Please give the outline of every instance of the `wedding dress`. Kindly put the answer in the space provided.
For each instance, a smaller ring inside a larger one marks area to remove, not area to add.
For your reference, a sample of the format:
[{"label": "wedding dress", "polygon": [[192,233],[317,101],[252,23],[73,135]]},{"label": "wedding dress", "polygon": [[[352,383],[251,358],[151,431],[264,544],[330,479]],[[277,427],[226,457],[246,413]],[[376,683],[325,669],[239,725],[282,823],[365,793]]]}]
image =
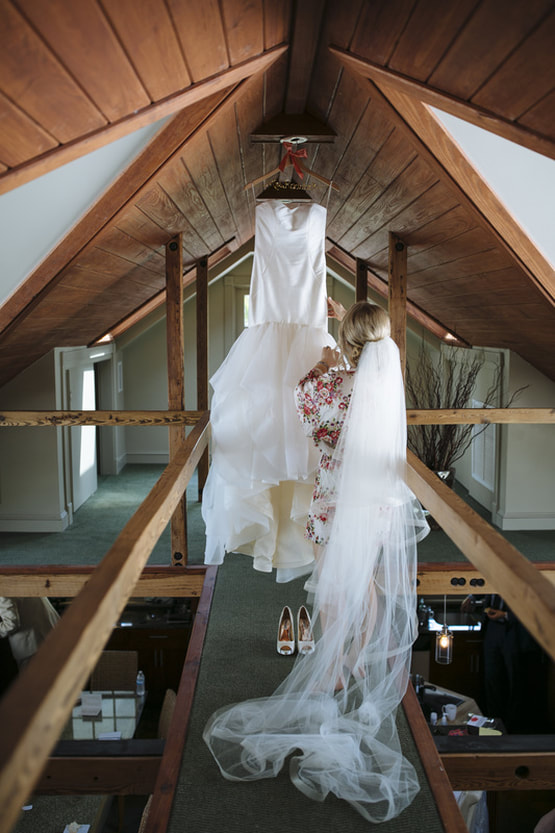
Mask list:
[{"label": "wedding dress", "polygon": [[227,706],[213,714],[203,736],[224,776],[231,780],[252,780],[277,776],[288,756],[290,776],[297,788],[312,799],[322,801],[330,792],[352,804],[369,822],[383,822],[399,814],[413,799],[419,788],[415,770],[401,751],[396,725],[396,712],[407,686],[412,645],[417,633],[416,606],[416,543],[430,531],[419,505],[403,480],[406,461],[406,413],[399,352],[391,338],[365,344],[356,370],[346,419],[333,455],[332,470],[336,473],[335,510],[329,537],[307,586],[314,594],[313,620],[317,639],[314,653],[297,658],[293,670],[272,696]]},{"label": "wedding dress", "polygon": [[277,567],[277,581],[287,581],[310,570],[314,559],[311,544],[303,536],[319,454],[305,435],[295,412],[294,389],[300,378],[320,359],[322,346],[335,344],[327,332],[325,240],[326,209],[315,203],[286,204],[273,200],[256,205],[255,247],[249,301],[249,322],[210,381],[214,391],[211,406],[212,462],[203,494],[202,513],[206,526],[205,564],[221,564],[227,550],[252,555],[254,568],[267,573]]}]

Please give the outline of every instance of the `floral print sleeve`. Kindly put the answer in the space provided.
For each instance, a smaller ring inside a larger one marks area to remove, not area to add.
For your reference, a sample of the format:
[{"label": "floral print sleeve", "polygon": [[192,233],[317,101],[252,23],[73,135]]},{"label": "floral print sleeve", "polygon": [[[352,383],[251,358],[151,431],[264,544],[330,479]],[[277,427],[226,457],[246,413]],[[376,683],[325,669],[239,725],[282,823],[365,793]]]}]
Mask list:
[{"label": "floral print sleeve", "polygon": [[320,376],[316,370],[311,370],[299,383],[295,390],[295,395],[297,411],[306,433],[311,436],[316,444],[335,448],[345,418],[346,412],[349,404],[352,387],[352,373],[345,371],[330,371]]},{"label": "floral print sleeve", "polygon": [[316,475],[313,495],[307,521],[305,536],[319,546],[327,543],[334,513],[336,486],[338,471],[333,459],[333,452],[343,426],[350,400],[354,378],[354,372],[332,370],[320,376],[317,371],[312,370],[300,381],[295,390],[296,405],[298,414],[306,433],[311,436],[321,452],[320,462]]}]

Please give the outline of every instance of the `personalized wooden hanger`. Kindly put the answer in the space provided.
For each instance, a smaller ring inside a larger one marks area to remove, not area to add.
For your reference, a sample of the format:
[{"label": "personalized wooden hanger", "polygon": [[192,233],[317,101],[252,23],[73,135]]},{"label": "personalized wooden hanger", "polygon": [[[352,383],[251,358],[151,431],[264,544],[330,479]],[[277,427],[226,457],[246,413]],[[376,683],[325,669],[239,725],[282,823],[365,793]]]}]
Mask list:
[{"label": "personalized wooden hanger", "polygon": [[244,188],[245,191],[253,187],[271,177],[284,171],[289,167],[293,167],[301,179],[307,174],[337,191],[339,191],[339,187],[332,181],[309,168],[305,164],[303,160],[307,157],[307,152],[306,148],[298,148],[299,141],[289,140],[281,140],[286,152],[278,166],[270,171],[248,183]]}]

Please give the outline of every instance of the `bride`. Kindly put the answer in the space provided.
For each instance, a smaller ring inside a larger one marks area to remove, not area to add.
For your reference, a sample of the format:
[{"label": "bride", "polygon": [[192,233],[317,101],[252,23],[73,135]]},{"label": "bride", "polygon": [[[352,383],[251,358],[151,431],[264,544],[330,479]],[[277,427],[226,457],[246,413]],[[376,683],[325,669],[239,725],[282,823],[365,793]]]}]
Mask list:
[{"label": "bride", "polygon": [[350,803],[370,822],[383,822],[397,815],[409,805],[420,788],[413,767],[402,754],[396,727],[396,711],[408,683],[411,647],[416,635],[416,545],[429,531],[419,506],[404,481],[406,450],[406,414],[399,351],[389,334],[389,317],[380,307],[362,301],[346,311],[330,299],[333,314],[340,320],[338,342],[342,355],[325,347],[321,359],[299,384],[295,392],[299,416],[322,453],[306,534],[317,550],[316,567],[306,586],[313,596],[313,622],[317,638],[314,653],[298,658],[291,673],[271,696],[227,706],[211,716],[203,736],[226,779],[251,780],[276,776],[290,754],[289,770],[294,785],[310,798],[322,801],[330,792]]}]

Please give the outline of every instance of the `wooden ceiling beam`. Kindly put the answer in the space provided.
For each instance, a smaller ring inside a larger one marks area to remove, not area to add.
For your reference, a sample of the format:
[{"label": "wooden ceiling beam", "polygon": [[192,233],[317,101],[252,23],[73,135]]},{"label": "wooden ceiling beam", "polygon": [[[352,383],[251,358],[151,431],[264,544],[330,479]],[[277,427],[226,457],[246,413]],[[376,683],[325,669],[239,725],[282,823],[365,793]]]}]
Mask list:
[{"label": "wooden ceiling beam", "polygon": [[[164,289],[119,321],[91,344],[97,344],[103,341],[107,336],[110,340],[118,338],[131,328],[153,313],[158,309],[158,315],[149,325],[162,318],[165,313],[162,309],[166,298],[166,290]],[[210,273],[210,281],[215,280],[221,272],[229,270],[229,263],[233,264],[242,258],[245,251],[252,251],[253,245],[252,240],[238,248],[237,238],[233,238],[225,243],[221,248],[207,256]],[[196,275],[196,264],[184,271],[183,280],[183,290],[195,283]]]},{"label": "wooden ceiling beam", "polygon": [[289,65],[289,74],[285,100],[285,112],[293,114],[304,113],[308,96],[314,63],[316,55],[322,18],[326,4],[324,0],[303,0],[296,4],[292,35]]},{"label": "wooden ceiling beam", "polygon": [[[93,245],[100,234],[108,224],[113,224],[122,216],[129,206],[150,188],[154,179],[183,152],[187,144],[202,130],[208,129],[221,114],[234,105],[256,79],[255,75],[241,81],[234,89],[216,93],[176,115],[172,120],[97,201],[83,218],[5,303],[0,309],[0,333],[4,336],[12,326],[16,325],[34,309],[46,287],[52,288],[53,282],[61,279],[64,270]],[[266,53],[266,66],[284,52],[280,49]]]},{"label": "wooden ceiling beam", "polygon": [[87,213],[29,276],[20,287],[0,308],[0,332],[3,336],[33,310],[47,288],[51,289],[61,278],[68,267],[91,248],[108,224],[113,223],[147,187],[151,181],[182,149],[187,142],[230,97],[235,100],[236,96],[226,91],[214,95],[196,104],[174,117],[92,206]]},{"label": "wooden ceiling beam", "polygon": [[[183,257],[183,247],[182,234],[178,233],[166,246],[166,332],[168,395],[168,409],[184,410],[185,406],[184,337],[182,291]],[[171,518],[171,565],[185,566],[187,562],[188,553],[187,532],[187,501],[185,491],[179,499]],[[177,425],[169,427],[169,460],[171,466],[186,437],[185,425]]]},{"label": "wooden ceiling beam", "polygon": [[304,136],[309,143],[330,143],[335,140],[336,134],[328,125],[316,117],[308,113],[297,114],[281,113],[266,121],[251,134],[251,142],[276,143],[289,136]]},{"label": "wooden ceiling beam", "polygon": [[[396,125],[410,141],[421,157],[453,192],[463,207],[469,209],[481,227],[493,234],[495,240],[511,257],[532,283],[553,306],[555,300],[555,279],[554,270],[492,190],[460,150],[447,131],[433,114],[427,105],[381,82],[379,86],[367,77],[361,74],[346,60],[344,64],[352,70],[362,83],[369,85],[374,103],[383,107],[395,121]],[[335,54],[344,59],[336,50]]]},{"label": "wooden ceiling beam", "polygon": [[[469,343],[428,314],[416,304],[407,299],[407,315],[421,325],[438,338],[442,340],[447,340],[450,344],[469,347]],[[328,239],[332,246],[326,250],[326,256],[329,260],[332,271],[340,272],[343,268],[349,275],[352,284],[356,273],[356,264],[358,259],[348,253],[337,244]],[[383,298],[387,300],[389,296],[388,283],[373,272],[366,263],[368,286]]]},{"label": "wooden ceiling beam", "polygon": [[287,50],[285,45],[268,50],[261,55],[243,62],[231,68],[154,103],[118,120],[78,138],[58,146],[29,161],[8,169],[0,175],[0,195],[7,192],[46,173],[143,127],[191,106],[217,93],[236,85],[246,78],[265,70]]},{"label": "wooden ceiling beam", "polygon": [[383,86],[382,91],[400,116],[426,147],[428,152],[465,196],[475,212],[479,212],[483,225],[485,221],[503,247],[526,273],[534,284],[551,303],[555,304],[555,274],[553,268],[514,217],[459,148],[449,132],[432,112],[427,105],[393,89]]},{"label": "wooden ceiling beam", "polygon": [[435,107],[532,150],[555,159],[555,142],[553,138],[503,117],[473,103],[460,98],[403,74],[332,45],[329,50],[358,73],[379,84],[383,82],[391,88],[416,98],[428,105]]}]

